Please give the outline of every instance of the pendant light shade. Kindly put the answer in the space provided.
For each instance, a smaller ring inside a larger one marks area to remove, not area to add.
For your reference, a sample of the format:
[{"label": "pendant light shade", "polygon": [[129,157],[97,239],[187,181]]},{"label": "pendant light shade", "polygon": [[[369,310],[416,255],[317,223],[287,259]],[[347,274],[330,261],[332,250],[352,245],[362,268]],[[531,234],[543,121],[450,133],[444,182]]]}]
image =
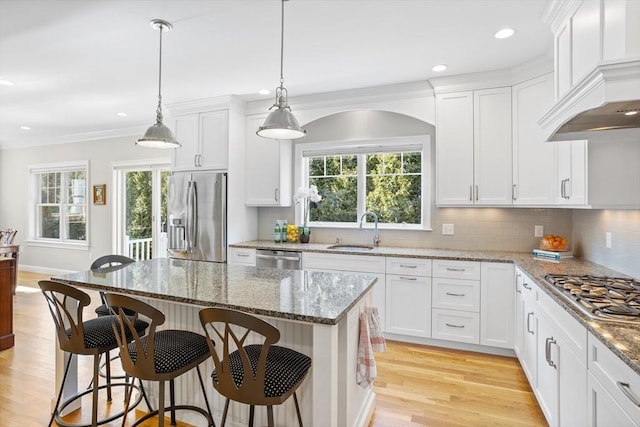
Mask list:
[{"label": "pendant light shade", "polygon": [[162,64],[162,33],[171,30],[172,26],[169,22],[159,19],[154,19],[149,24],[160,33],[159,66],[158,103],[156,111],[156,123],[149,127],[143,136],[137,140],[136,144],[144,147],[153,148],[160,148],[164,149],[181,147],[181,144],[176,139],[171,130],[163,124],[163,118],[161,106],[162,97],[161,92]]},{"label": "pendant light shade", "polygon": [[302,137],[306,134],[305,130],[301,129],[288,104],[288,94],[287,90],[283,85],[283,56],[284,34],[284,2],[287,0],[281,0],[281,51],[280,86],[276,88],[275,103],[269,110],[273,110],[267,117],[263,125],[258,128],[257,135],[267,138],[276,139],[296,139]]}]

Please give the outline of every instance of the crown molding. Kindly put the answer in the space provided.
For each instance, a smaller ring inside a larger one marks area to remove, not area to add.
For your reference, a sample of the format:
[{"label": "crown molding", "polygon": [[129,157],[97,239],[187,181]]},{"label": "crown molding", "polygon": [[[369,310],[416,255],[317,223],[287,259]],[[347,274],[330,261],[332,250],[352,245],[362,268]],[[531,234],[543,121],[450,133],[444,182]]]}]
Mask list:
[{"label": "crown molding", "polygon": [[246,108],[246,102],[242,100],[236,95],[229,94],[221,96],[191,100],[169,104],[165,107],[170,111],[172,116],[177,116],[196,113],[228,109],[243,113]]}]

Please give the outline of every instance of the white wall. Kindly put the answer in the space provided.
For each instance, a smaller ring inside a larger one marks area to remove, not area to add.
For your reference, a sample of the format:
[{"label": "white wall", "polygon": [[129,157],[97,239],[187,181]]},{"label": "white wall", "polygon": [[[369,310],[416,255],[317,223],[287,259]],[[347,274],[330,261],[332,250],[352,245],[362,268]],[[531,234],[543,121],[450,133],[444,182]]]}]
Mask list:
[{"label": "white wall", "polygon": [[[102,140],[45,146],[21,149],[0,150],[0,227],[10,227],[18,230],[15,242],[21,246],[20,265],[24,267],[35,267],[50,271],[58,270],[67,271],[87,270],[93,259],[111,252],[111,207],[113,192],[111,187],[110,162],[117,161],[166,158],[169,162],[171,153],[167,151],[134,146],[135,136]],[[107,184],[107,205],[95,205],[89,203],[89,216],[90,226],[88,234],[90,243],[88,250],[65,249],[30,246],[24,242],[28,237],[28,166],[33,164],[62,162],[75,160],[89,160],[89,181],[87,186],[90,202],[92,202],[92,186],[96,184]]]}]

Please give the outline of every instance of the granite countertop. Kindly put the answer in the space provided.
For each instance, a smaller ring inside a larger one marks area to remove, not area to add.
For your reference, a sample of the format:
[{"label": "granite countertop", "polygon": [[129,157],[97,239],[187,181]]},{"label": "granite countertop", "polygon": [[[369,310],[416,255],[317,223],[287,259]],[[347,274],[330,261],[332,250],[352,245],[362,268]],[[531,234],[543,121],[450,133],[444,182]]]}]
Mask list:
[{"label": "granite countertop", "polygon": [[294,271],[206,262],[163,258],[158,258],[120,266],[74,273],[53,277],[52,280],[80,287],[160,299],[200,306],[214,306],[230,308],[261,315],[307,322],[332,325],[337,324],[345,315],[366,293],[377,280],[373,277],[360,274]]},{"label": "granite countertop", "polygon": [[520,268],[545,292],[567,312],[581,323],[590,332],[616,354],[640,376],[640,323],[634,324],[592,319],[564,299],[555,288],[544,280],[545,274],[565,274],[625,277],[629,276],[595,263],[578,258],[564,258],[558,263],[536,259],[529,253],[489,251],[473,251],[442,249],[405,248],[387,247],[376,247],[371,250],[354,252],[327,248],[332,244],[311,244],[277,243],[266,241],[251,241],[230,245],[231,247],[282,250],[295,250],[305,252],[315,252],[378,256],[389,256],[476,261],[513,263]]}]

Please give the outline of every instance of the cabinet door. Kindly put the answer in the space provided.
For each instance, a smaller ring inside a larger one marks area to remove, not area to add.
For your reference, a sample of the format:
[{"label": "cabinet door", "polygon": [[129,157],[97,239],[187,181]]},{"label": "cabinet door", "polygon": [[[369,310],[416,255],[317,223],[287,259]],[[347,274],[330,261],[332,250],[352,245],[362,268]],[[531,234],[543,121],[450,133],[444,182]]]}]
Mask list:
[{"label": "cabinet door", "polygon": [[550,109],[553,104],[553,73],[514,86],[512,90],[513,130],[513,205],[553,205],[555,201],[555,184],[556,144],[545,142],[545,137],[537,123],[538,119]]},{"label": "cabinet door", "polygon": [[528,378],[532,389],[535,389],[537,382],[537,334],[536,311],[536,292],[530,280],[524,275],[522,294],[523,294],[523,323],[524,329],[522,358],[520,360],[524,371]]},{"label": "cabinet door", "polygon": [[523,276],[519,269],[516,269],[515,292],[515,314],[514,337],[514,350],[519,360],[522,360],[523,356],[523,341],[525,332],[524,315],[524,304],[522,292],[522,288]]},{"label": "cabinet door", "polygon": [[436,127],[437,177],[437,203],[445,205],[469,205],[473,203],[473,92],[467,91],[458,93],[440,94],[436,96],[436,107],[437,123]]},{"label": "cabinet door", "polygon": [[173,150],[173,170],[192,170],[196,168],[197,162],[197,157],[199,153],[198,118],[198,114],[192,114],[190,115],[182,116],[175,118],[175,122],[174,132],[177,140],[181,145],[181,147]]},{"label": "cabinet door", "polygon": [[587,415],[587,426],[592,427],[636,427],[639,425],[626,413],[593,375],[589,372],[587,376],[587,394],[588,404]]},{"label": "cabinet door", "polygon": [[573,352],[569,350],[569,346],[562,336],[558,336],[557,340],[558,352],[558,374],[559,390],[558,413],[557,417],[560,426],[587,426],[587,392],[583,391],[587,389],[587,369],[580,359]]},{"label": "cabinet door", "polygon": [[[537,325],[537,344],[538,348],[537,359],[537,376],[536,395],[541,408],[550,426],[558,426],[558,395],[559,385],[558,378],[559,360],[558,353],[557,338],[554,334],[552,323],[538,312],[536,317]],[[575,393],[579,389],[574,389]]]},{"label": "cabinet door", "polygon": [[474,168],[474,203],[484,205],[512,205],[512,153],[511,106],[511,87],[473,91],[474,105],[473,117],[474,125]]},{"label": "cabinet door", "polygon": [[558,204],[567,205],[585,205],[587,202],[587,183],[586,179],[587,157],[587,141],[564,141],[562,142],[557,142],[557,179],[556,183],[557,199]]},{"label": "cabinet door", "polygon": [[386,275],[386,332],[421,337],[431,337],[431,278],[403,275]]},{"label": "cabinet door", "polygon": [[198,167],[205,169],[226,170],[228,166],[228,113],[226,110],[202,113],[199,116],[199,150]]},{"label": "cabinet door", "polygon": [[286,207],[292,205],[292,160],[292,144],[290,140],[276,140],[259,137],[256,133],[257,128],[262,124],[265,118],[253,118],[247,120],[246,175],[246,196],[245,205],[250,206],[271,206]]},{"label": "cabinet door", "polygon": [[481,292],[480,327],[480,344],[483,345],[513,349],[514,329],[514,265],[507,263],[494,263],[482,262],[480,288]]}]

